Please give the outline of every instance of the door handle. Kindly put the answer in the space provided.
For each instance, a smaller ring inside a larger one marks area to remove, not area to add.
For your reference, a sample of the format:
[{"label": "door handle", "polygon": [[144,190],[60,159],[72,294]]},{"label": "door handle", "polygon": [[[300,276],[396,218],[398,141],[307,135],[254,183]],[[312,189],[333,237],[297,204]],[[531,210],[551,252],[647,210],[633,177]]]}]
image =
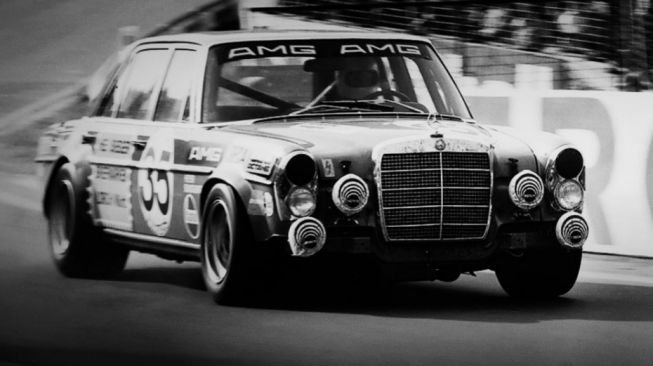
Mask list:
[{"label": "door handle", "polygon": [[131,142],[134,147],[138,149],[144,149],[147,143],[147,141],[145,140],[134,140]]}]

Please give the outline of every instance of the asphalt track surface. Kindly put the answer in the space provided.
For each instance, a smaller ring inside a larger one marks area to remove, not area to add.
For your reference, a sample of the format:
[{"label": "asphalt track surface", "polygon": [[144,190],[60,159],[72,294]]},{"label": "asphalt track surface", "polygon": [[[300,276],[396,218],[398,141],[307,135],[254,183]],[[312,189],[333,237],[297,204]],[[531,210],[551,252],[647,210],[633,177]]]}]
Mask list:
[{"label": "asphalt track surface", "polygon": [[435,364],[624,365],[650,365],[653,358],[653,272],[651,260],[592,255],[586,255],[579,283],[567,296],[553,301],[535,302],[516,301],[504,295],[491,272],[480,272],[477,277],[466,276],[453,283],[407,283],[382,291],[365,291],[359,286],[288,284],[267,303],[257,306],[228,307],[215,305],[203,288],[198,263],[179,264],[146,255],[132,253],[126,270],[114,280],[85,280],[64,278],[55,271],[46,248],[45,222],[39,210],[38,185],[32,177],[0,174],[0,364],[88,365],[95,364],[320,365],[431,365]]}]

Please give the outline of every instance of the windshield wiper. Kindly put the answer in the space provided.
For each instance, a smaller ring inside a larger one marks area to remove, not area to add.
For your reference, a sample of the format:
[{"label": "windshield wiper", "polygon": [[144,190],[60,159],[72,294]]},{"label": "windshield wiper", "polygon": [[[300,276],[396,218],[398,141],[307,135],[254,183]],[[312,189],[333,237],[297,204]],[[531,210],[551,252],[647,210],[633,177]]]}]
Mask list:
[{"label": "windshield wiper", "polygon": [[336,110],[334,111],[350,110],[350,108],[345,107],[341,106],[326,104],[318,104],[316,105],[308,106],[288,114],[291,115],[297,115],[306,113],[311,112],[316,112],[322,110],[325,112],[332,111]]},{"label": "windshield wiper", "polygon": [[364,111],[379,111],[384,112],[393,111],[394,107],[379,104],[367,101],[345,100],[339,101],[331,101],[319,103],[320,104],[310,105],[310,104],[303,108],[294,112],[290,113],[290,115],[294,115],[303,114],[309,112],[314,112],[323,108],[326,111],[332,110],[339,111],[347,110],[349,111],[353,110]]},{"label": "windshield wiper", "polygon": [[435,121],[442,120],[464,122],[464,118],[455,115],[447,114],[436,113],[434,114],[430,114],[429,116],[429,120],[434,119]]},{"label": "windshield wiper", "polygon": [[427,114],[429,113],[416,107],[412,105],[399,101],[397,101],[389,99],[385,99],[380,102],[372,101],[367,101],[365,102],[373,103],[377,105],[382,105],[385,103],[404,108],[412,112],[418,113],[421,114]]}]

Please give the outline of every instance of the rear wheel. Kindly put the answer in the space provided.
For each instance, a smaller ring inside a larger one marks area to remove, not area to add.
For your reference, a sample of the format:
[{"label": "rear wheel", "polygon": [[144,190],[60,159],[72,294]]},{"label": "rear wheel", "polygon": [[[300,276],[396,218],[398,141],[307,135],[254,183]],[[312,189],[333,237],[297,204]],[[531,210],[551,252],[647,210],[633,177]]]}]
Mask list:
[{"label": "rear wheel", "polygon": [[522,259],[501,265],[496,271],[497,278],[503,289],[511,296],[525,298],[552,298],[560,296],[571,290],[575,283],[580,269],[582,257],[582,251],[565,251],[560,248],[554,251],[539,253],[526,253]]},{"label": "rear wheel", "polygon": [[53,260],[61,273],[70,277],[95,278],[107,277],[118,273],[124,268],[129,252],[126,248],[108,243],[99,231],[91,223],[88,214],[87,192],[84,188],[76,187],[73,177],[74,167],[70,164],[65,164],[56,173],[49,189],[47,209],[49,246]]},{"label": "rear wheel", "polygon": [[201,265],[204,281],[215,302],[222,304],[230,304],[240,302],[252,298],[256,290],[255,286],[259,269],[257,258],[252,248],[253,240],[249,231],[248,222],[246,214],[237,199],[232,188],[224,184],[217,184],[210,191],[206,200],[202,223]]}]

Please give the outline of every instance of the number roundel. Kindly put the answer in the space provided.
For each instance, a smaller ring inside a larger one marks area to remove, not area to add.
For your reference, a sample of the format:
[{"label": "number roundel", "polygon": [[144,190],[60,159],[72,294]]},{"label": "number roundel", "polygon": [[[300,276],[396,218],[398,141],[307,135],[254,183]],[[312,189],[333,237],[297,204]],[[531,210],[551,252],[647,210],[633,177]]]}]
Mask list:
[{"label": "number roundel", "polygon": [[148,227],[155,235],[163,236],[168,232],[171,222],[173,199],[173,177],[171,170],[174,160],[174,140],[171,130],[162,130],[148,141],[140,161],[144,166],[138,171],[138,193],[141,210],[144,219]]}]

